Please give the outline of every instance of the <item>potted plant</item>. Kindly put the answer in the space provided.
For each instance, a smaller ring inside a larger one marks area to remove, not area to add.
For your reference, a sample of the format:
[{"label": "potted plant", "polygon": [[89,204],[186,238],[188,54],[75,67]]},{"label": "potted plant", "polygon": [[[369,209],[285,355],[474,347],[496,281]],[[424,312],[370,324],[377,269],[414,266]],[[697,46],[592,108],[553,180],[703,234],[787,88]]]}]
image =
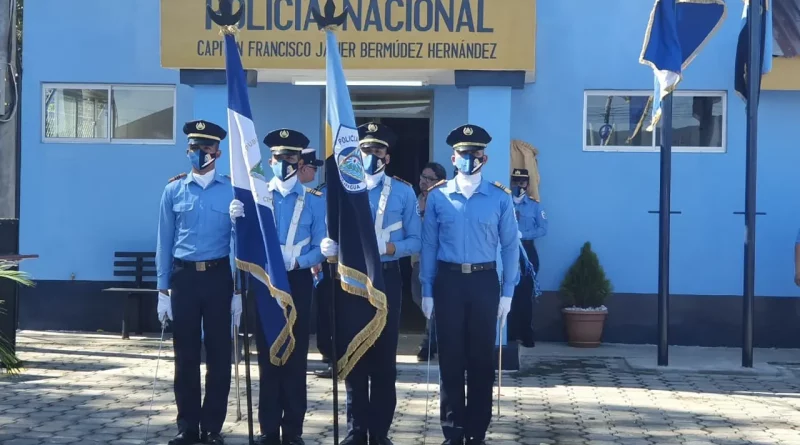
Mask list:
[{"label": "potted plant", "polygon": [[[10,342],[0,334],[0,369],[4,368],[8,374],[14,374],[18,372],[22,364],[13,352]],[[6,261],[0,261],[0,280],[4,279],[8,279],[25,286],[32,286],[33,283],[25,272],[12,269],[16,266],[16,262]],[[0,300],[0,313],[5,313],[5,309],[1,307],[5,300]]]},{"label": "potted plant", "polygon": [[600,345],[604,324],[607,314],[607,309],[603,304],[612,291],[612,287],[610,282],[607,278],[596,254],[591,248],[590,242],[585,242],[578,257],[567,272],[560,286],[560,294],[563,300],[563,312],[569,346],[587,348],[596,347]]}]

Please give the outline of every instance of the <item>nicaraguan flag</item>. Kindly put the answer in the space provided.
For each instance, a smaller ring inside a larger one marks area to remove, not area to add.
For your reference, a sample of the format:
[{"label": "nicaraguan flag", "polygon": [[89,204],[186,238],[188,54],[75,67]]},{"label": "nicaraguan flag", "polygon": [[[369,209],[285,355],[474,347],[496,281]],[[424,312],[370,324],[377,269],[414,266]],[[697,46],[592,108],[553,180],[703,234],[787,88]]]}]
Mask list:
[{"label": "nicaraguan flag", "polygon": [[296,318],[291,292],[275,225],[273,209],[267,206],[264,198],[269,193],[263,169],[259,145],[251,114],[245,75],[235,38],[231,35],[225,35],[226,70],[228,94],[228,121],[230,141],[232,182],[235,198],[244,203],[244,216],[236,219],[235,228],[235,251],[237,268],[247,271],[256,279],[251,281],[250,295],[255,295],[258,318],[270,348],[269,355],[271,363],[277,366],[284,365],[294,348],[295,340],[292,331]]},{"label": "nicaraguan flag", "polygon": [[[735,62],[735,79],[734,83],[736,93],[747,103],[748,95],[747,73],[751,71],[749,68],[750,46],[749,26],[751,18],[748,16],[749,0],[745,0],[743,9],[741,29],[738,40]],[[761,3],[761,31],[760,35],[762,52],[761,53],[761,67],[760,71],[762,75],[770,72],[772,68],[773,46],[773,26],[771,0],[755,0]],[[757,80],[759,93],[761,88],[761,75]]]},{"label": "nicaraguan flag", "polygon": [[652,119],[647,131],[653,131],[661,117],[661,101],[676,88],[682,77],[683,72],[722,23],[726,15],[726,6],[724,0],[656,0],[647,27],[642,51],[640,57],[640,63],[650,66],[654,70],[655,78],[655,89],[652,113]]},{"label": "nicaraguan flag", "polygon": [[365,174],[359,147],[359,137],[336,38],[332,30],[326,29],[327,56],[326,61],[326,165],[328,236],[339,244],[338,267],[342,289],[351,295],[342,295],[342,301],[337,301],[337,342],[347,343],[346,349],[338,360],[338,368],[341,378],[345,378],[368,349],[374,344],[386,324],[387,304],[381,264],[365,180]]}]

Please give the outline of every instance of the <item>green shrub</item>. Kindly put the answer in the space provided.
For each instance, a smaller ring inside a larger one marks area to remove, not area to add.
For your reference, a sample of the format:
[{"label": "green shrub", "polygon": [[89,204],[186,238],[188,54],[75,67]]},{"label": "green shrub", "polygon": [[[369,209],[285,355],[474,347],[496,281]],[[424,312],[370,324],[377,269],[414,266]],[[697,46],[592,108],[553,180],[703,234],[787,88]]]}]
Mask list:
[{"label": "green shrub", "polygon": [[[4,337],[0,334],[0,363],[7,373],[16,374],[21,367],[21,362],[12,351],[11,343]],[[25,272],[13,270],[17,263],[6,261],[0,261],[0,280],[4,279],[8,279],[13,281],[20,285],[27,286],[33,286],[33,283]],[[6,313],[2,306],[5,301],[0,299],[0,314]]]},{"label": "green shrub", "polygon": [[612,285],[607,278],[596,254],[591,248],[590,242],[585,242],[578,257],[568,270],[560,286],[560,293],[565,307],[596,308],[603,306],[607,298],[612,292]]}]

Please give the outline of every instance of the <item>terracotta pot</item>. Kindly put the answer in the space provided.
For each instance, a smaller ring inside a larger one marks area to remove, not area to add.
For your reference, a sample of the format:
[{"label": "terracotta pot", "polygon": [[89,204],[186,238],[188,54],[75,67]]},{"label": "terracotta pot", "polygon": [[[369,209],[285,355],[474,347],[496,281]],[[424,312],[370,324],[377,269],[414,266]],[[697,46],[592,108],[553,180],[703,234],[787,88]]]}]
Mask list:
[{"label": "terracotta pot", "polygon": [[561,310],[564,315],[568,341],[569,346],[584,348],[593,348],[600,346],[605,319],[607,315],[607,311],[588,311],[584,310],[578,311],[571,311],[565,308]]}]

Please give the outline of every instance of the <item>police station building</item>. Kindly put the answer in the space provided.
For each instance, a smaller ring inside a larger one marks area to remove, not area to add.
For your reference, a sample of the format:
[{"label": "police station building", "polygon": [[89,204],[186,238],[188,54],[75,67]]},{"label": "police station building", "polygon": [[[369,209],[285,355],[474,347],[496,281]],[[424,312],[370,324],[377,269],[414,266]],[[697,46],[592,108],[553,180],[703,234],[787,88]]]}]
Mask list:
[{"label": "police station building", "polygon": [[[537,340],[562,341],[565,337],[557,291],[562,277],[585,241],[591,242],[614,288],[605,329],[604,342],[655,343],[658,258],[659,136],[645,130],[650,116],[644,116],[653,87],[653,70],[638,63],[652,0],[336,0],[337,10],[349,6],[347,22],[338,35],[357,121],[380,120],[400,134],[387,171],[416,185],[424,164],[439,161],[452,176],[451,150],[444,142],[450,130],[467,122],[483,126],[492,134],[485,177],[509,184],[512,139],[527,142],[538,150],[541,201],[550,225],[547,235],[536,242],[541,259],[540,282],[544,294],[535,307]],[[22,329],[106,330],[119,332],[125,296],[102,291],[127,278],[114,276],[114,253],[155,251],[159,199],[168,179],[190,169],[182,123],[201,117],[227,127],[224,58],[220,32],[206,16],[206,4],[218,7],[216,0],[38,0],[26,2],[24,18],[20,251],[41,256],[21,265],[39,284],[22,292],[19,319]],[[739,346],[741,338],[745,176],[745,106],[734,92],[734,61],[742,10],[741,0],[729,0],[726,20],[685,73],[674,100],[670,338],[672,344]],[[775,68],[764,80],[759,125],[755,346],[800,347],[800,289],[794,283],[793,249],[800,222],[800,153],[795,132],[800,131],[800,0],[774,0]],[[237,37],[248,77],[253,115],[260,138],[273,129],[287,126],[305,133],[323,157],[325,41],[309,14],[318,0],[243,0],[245,11]],[[142,304],[144,331],[157,329],[154,293]],[[420,326],[421,312],[412,305],[404,304],[404,326]],[[230,158],[226,139],[218,169],[228,173]]]}]

